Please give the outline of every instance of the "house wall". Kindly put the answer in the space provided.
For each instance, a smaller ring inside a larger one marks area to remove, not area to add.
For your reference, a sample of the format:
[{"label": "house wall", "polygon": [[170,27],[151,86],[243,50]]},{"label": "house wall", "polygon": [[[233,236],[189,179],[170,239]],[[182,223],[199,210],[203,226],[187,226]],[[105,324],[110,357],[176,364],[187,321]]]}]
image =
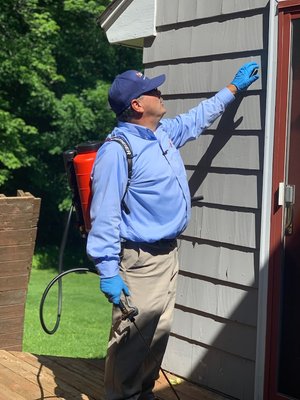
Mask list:
[{"label": "house wall", "polygon": [[244,62],[257,61],[261,66],[261,78],[244,93],[238,96],[222,118],[217,121],[196,141],[187,144],[181,151],[186,167],[192,195],[204,195],[204,200],[193,207],[191,222],[179,241],[180,273],[173,329],[164,361],[164,368],[197,383],[239,399],[254,399],[254,392],[258,299],[259,246],[260,242],[265,117],[268,38],[268,23],[269,1],[263,0],[157,0],[157,38],[146,41],[144,49],[144,63],[147,76],[167,73],[167,81],[162,88],[164,100],[170,117],[182,112],[209,97],[231,81],[236,71]]}]

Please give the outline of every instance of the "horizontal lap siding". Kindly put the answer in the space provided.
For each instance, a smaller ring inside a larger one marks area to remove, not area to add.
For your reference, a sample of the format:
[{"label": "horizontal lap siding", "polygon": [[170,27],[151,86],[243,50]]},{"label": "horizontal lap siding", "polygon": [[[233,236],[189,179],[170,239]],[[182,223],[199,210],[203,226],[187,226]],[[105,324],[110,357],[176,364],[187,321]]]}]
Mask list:
[{"label": "horizontal lap siding", "polygon": [[[148,67],[147,72],[148,77],[164,73],[167,75],[167,79],[162,88],[161,86],[163,95],[184,94],[192,95],[192,94],[216,92],[232,79],[232,75],[235,70],[237,65],[241,65],[250,61],[257,61],[261,66],[262,60],[261,52],[257,52],[257,55],[231,58],[225,59],[202,59],[198,61],[194,60],[180,60],[175,64],[171,63],[167,65],[156,66],[152,68]],[[247,90],[251,93],[255,90],[261,89],[262,83],[260,79]]]},{"label": "horizontal lap siding", "polygon": [[167,79],[161,88],[167,111],[166,117],[172,117],[186,111],[212,95],[231,81],[238,67],[249,61],[257,61],[262,68],[262,77],[230,106],[223,117],[219,119],[195,141],[189,142],[180,150],[185,164],[192,196],[204,195],[204,199],[193,207],[191,221],[179,241],[180,275],[178,285],[177,302],[172,332],[164,362],[164,368],[198,383],[242,400],[253,399],[256,341],[258,265],[263,156],[265,98],[264,94],[267,57],[267,14],[268,0],[210,0],[159,0],[157,4],[157,37],[144,48],[144,61],[147,75],[151,77],[165,72]]},{"label": "horizontal lap siding", "polygon": [[213,17],[243,11],[254,10],[260,8],[266,7],[269,1],[270,0],[190,0],[183,1],[181,0],[165,0],[163,1],[158,1],[157,26],[160,26],[172,24],[176,22],[182,22]]},{"label": "horizontal lap siding", "polygon": [[236,399],[254,400],[254,369],[255,365],[254,361],[237,356],[231,354],[213,347],[206,346],[202,346],[196,343],[189,342],[173,336],[169,338],[168,350],[164,359],[166,365],[176,366],[176,370],[179,376],[187,377],[190,380],[223,393],[229,394]]},{"label": "horizontal lap siding", "polygon": [[[232,116],[234,124],[234,128],[240,130],[260,130],[262,127],[262,122],[263,118],[261,111],[263,105],[259,96],[260,95],[256,95],[248,96],[241,98],[231,105],[233,112]],[[165,99],[164,103],[168,109],[168,113],[165,117],[171,117],[182,113],[186,110],[194,107],[201,101],[206,99],[201,97],[196,98],[186,99],[179,95],[177,100],[175,99]],[[235,134],[232,127],[228,123],[227,130],[223,129],[224,134]],[[220,123],[221,119],[218,119],[215,123],[211,125],[210,129],[216,129],[222,125]]]},{"label": "horizontal lap siding", "polygon": [[257,213],[237,210],[235,211],[204,206],[202,207],[194,207],[192,211],[192,216],[191,221],[184,233],[185,235],[212,241],[214,241],[255,249],[258,244],[256,238],[256,233],[259,226],[257,226]]},{"label": "horizontal lap siding", "polygon": [[[202,202],[219,205],[229,205],[238,207],[257,208],[259,199],[256,192],[258,183],[260,176],[255,174],[251,175],[241,175],[237,172],[232,172],[230,170],[223,168],[216,173],[207,171],[202,184],[197,189],[193,186],[193,195],[198,196],[202,195],[204,198]],[[196,167],[195,169],[187,171],[187,175],[190,182],[193,178],[197,181],[202,180],[204,174],[198,173]],[[249,195],[245,198],[244,192],[240,190],[242,187],[247,189]]]},{"label": "horizontal lap siding", "polygon": [[257,288],[258,282],[258,262],[257,251],[253,249],[238,249],[232,246],[227,246],[224,243],[203,241],[185,237],[185,238],[179,241],[179,257],[181,270],[185,273],[191,273],[199,275],[206,278],[216,279],[219,284],[226,284],[226,282],[233,284],[237,284],[245,286]]},{"label": "horizontal lap siding", "polygon": [[257,298],[255,289],[232,285],[224,285],[223,282],[219,282],[209,279],[205,280],[181,275],[179,279],[179,284],[177,294],[177,304],[201,312],[233,321],[252,326],[256,326],[257,306]]},{"label": "horizontal lap siding", "polygon": [[170,30],[159,32],[155,40],[155,45],[152,45],[144,54],[144,62],[147,63],[168,60],[176,60],[185,58],[210,56],[223,54],[224,58],[233,52],[256,52],[263,48],[263,38],[262,34],[263,22],[263,17],[260,13],[259,15],[252,15],[247,18],[236,17],[228,20],[207,22],[196,26],[185,26],[180,29],[176,27]]},{"label": "horizontal lap siding", "polygon": [[[222,319],[213,318],[206,315],[198,315],[179,308],[176,311],[173,323],[173,326],[176,331],[176,337],[184,338],[188,337],[196,344],[207,346],[213,345],[217,349],[237,356],[241,356],[254,362],[256,349],[255,347],[256,335],[256,330],[254,327],[240,324],[235,322]],[[222,335],[218,335],[218,332],[222,332]]]},{"label": "horizontal lap siding", "polygon": [[[186,144],[181,150],[182,157],[186,165],[193,166],[197,166],[200,162],[202,166],[205,160],[207,160],[206,168],[214,167],[218,168],[243,169],[247,170],[256,171],[261,170],[263,161],[262,156],[262,133],[250,135],[238,135],[226,136],[221,133],[217,135],[211,135],[210,132],[202,136],[196,141],[192,141]],[[223,147],[216,145],[221,142]]]}]

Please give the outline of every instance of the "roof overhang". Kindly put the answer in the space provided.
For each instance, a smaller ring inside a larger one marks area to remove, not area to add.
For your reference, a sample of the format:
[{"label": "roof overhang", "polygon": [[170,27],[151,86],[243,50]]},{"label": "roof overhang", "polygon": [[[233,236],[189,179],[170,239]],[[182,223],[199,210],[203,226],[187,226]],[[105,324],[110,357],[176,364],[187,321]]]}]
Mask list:
[{"label": "roof overhang", "polygon": [[113,44],[121,44],[133,47],[143,47],[145,38],[156,36],[156,0],[114,0],[111,3],[101,15],[98,21],[102,29],[105,31],[108,41]]}]

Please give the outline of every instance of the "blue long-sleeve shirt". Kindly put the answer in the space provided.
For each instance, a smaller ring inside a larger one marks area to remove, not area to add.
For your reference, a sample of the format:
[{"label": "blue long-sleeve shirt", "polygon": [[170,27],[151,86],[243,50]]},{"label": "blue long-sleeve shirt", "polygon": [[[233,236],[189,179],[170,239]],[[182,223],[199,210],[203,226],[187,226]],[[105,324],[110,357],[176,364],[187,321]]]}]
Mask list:
[{"label": "blue long-sleeve shirt", "polygon": [[190,218],[191,202],[189,189],[184,165],[178,149],[188,141],[195,139],[223,113],[227,105],[235,99],[229,89],[224,88],[211,98],[202,102],[188,112],[171,119],[162,119],[155,132],[143,126],[120,122],[109,136],[120,136],[128,142],[132,150],[133,156],[132,178],[124,201],[131,212],[127,215],[121,207],[121,201],[125,192],[128,178],[128,168],[126,155],[124,150],[120,144],[113,141],[107,141],[99,148],[92,172],[92,200],[90,213],[92,226],[88,235],[87,246],[87,253],[92,258],[101,277],[111,277],[119,274],[119,257],[122,240],[129,240],[137,242],[154,242],[161,239],[169,239],[176,238],[186,227]]}]

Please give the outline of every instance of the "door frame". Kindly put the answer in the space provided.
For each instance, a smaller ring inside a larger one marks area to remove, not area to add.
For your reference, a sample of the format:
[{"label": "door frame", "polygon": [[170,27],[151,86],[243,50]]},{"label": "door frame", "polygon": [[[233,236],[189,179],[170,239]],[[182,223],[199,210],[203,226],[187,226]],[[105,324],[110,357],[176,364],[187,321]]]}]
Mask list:
[{"label": "door frame", "polygon": [[266,339],[265,366],[264,399],[273,400],[282,400],[290,398],[277,392],[277,376],[279,352],[278,346],[280,334],[279,330],[280,322],[280,312],[281,264],[283,245],[283,225],[284,207],[278,205],[278,199],[279,183],[285,181],[286,147],[287,125],[288,120],[290,53],[291,41],[291,28],[292,20],[296,18],[300,18],[300,0],[286,0],[278,3],[278,54],[277,71],[276,94],[275,117],[275,130],[273,156],[272,193],[270,232],[270,237],[268,289]]}]

